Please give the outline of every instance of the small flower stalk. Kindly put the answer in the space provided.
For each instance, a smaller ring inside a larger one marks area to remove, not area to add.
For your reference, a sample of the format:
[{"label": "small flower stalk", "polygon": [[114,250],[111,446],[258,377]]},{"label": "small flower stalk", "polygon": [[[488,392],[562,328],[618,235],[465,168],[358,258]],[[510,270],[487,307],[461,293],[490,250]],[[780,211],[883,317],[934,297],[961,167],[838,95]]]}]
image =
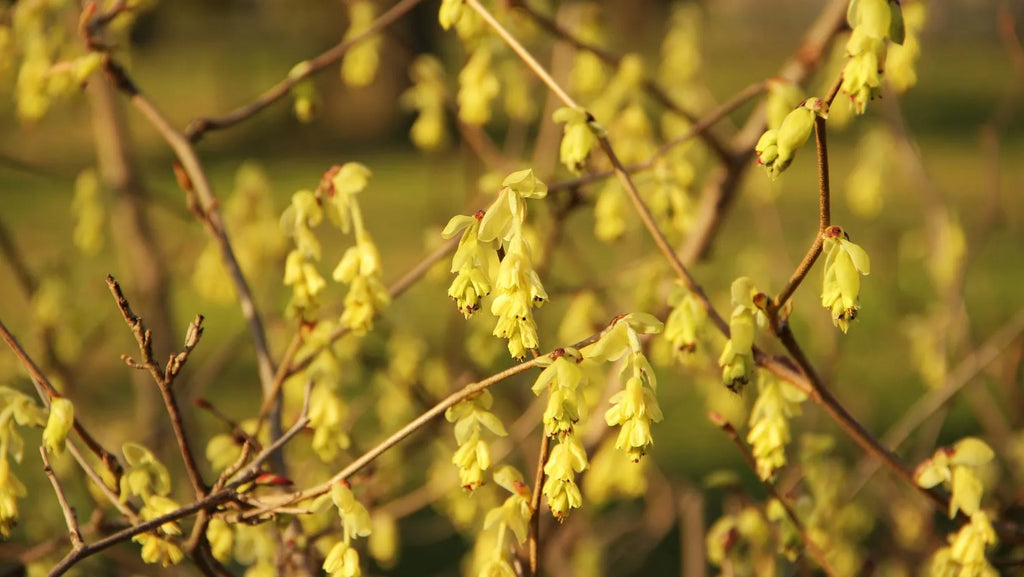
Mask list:
[{"label": "small flower stalk", "polygon": [[[544,198],[548,188],[528,169],[510,174],[503,182],[497,198],[487,209],[472,216],[459,215],[451,219],[442,234],[446,239],[464,231],[450,269],[457,276],[447,292],[467,318],[481,308],[483,298],[496,291],[489,310],[498,319],[492,334],[508,340],[508,350],[513,358],[524,358],[527,350],[539,348],[537,329],[532,310],[546,303],[548,296],[534,268],[531,250],[523,231],[526,215],[525,199]],[[504,259],[498,260],[498,249],[504,249]]]},{"label": "small flower stalk", "polygon": [[870,261],[866,252],[858,245],[850,241],[848,236],[841,227],[831,226],[824,231],[823,250],[826,256],[823,287],[821,297],[823,307],[830,311],[835,326],[846,333],[850,324],[857,316],[859,312],[860,276],[870,274]]},{"label": "small flower stalk", "polygon": [[722,369],[723,384],[730,390],[736,393],[741,393],[743,389],[750,381],[754,373],[755,363],[753,355],[753,347],[757,324],[756,319],[757,308],[752,300],[757,291],[749,277],[741,277],[732,283],[731,289],[733,309],[730,318],[730,336],[719,358],[719,365]]},{"label": "small flower stalk", "polygon": [[619,378],[625,378],[624,389],[614,394],[610,400],[612,407],[605,412],[606,425],[620,427],[615,447],[627,454],[634,463],[639,462],[652,446],[651,424],[663,420],[663,415],[656,397],[657,380],[654,371],[643,352],[640,334],[655,334],[662,331],[664,325],[651,315],[633,313],[619,318],[601,337],[597,342],[583,349],[584,357],[600,362],[617,360],[626,356]]}]

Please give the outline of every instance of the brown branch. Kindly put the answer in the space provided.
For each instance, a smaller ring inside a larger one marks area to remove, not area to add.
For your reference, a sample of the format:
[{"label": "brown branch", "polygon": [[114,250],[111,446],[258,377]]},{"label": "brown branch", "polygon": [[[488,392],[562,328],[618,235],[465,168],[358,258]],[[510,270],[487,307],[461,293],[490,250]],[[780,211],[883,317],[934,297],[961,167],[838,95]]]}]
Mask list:
[{"label": "brown branch", "polygon": [[188,141],[196,144],[206,132],[231,127],[255,115],[284,97],[300,82],[337,62],[354,46],[372,37],[401,18],[422,0],[402,0],[382,14],[363,32],[351,38],[347,38],[328,50],[305,63],[309,64],[298,74],[290,75],[265,91],[253,101],[221,116],[196,119],[189,123],[184,134]]},{"label": "brown branch", "polygon": [[[812,540],[805,527],[791,507],[780,493],[774,483],[757,475],[762,484],[780,504],[791,522],[798,531],[805,546],[821,569],[830,577],[834,577],[836,574],[826,560],[826,553]],[[757,468],[756,460],[750,450],[740,437],[731,423],[723,416],[715,412],[711,412],[708,417],[714,424],[726,433],[740,452],[748,465],[756,474]]]},{"label": "brown branch", "polygon": [[[550,353],[524,362],[499,372],[477,382],[469,384],[445,398],[360,456],[325,482],[301,491],[284,495],[276,495],[264,500],[266,505],[244,514],[245,518],[258,518],[262,515],[288,505],[324,494],[336,483],[347,480],[393,447],[443,413],[449,408],[475,396],[499,382],[538,366],[538,361],[546,357],[550,357]],[[572,345],[576,348],[582,348],[597,341],[605,332],[615,326],[617,318],[602,331]]]},{"label": "brown branch", "polygon": [[866,452],[872,455],[898,476],[925,495],[940,511],[948,511],[949,503],[949,496],[939,489],[923,489],[914,480],[913,470],[869,432],[844,408],[828,389],[796,341],[788,323],[780,323],[776,335],[799,367],[811,388],[805,390],[813,401],[824,409],[848,436]]},{"label": "brown branch", "polygon": [[198,316],[189,326],[183,351],[169,360],[166,370],[159,367],[154,360],[151,342],[151,334],[140,317],[135,314],[116,280],[109,274],[106,281],[114,299],[128,326],[132,331],[136,339],[143,357],[143,363],[152,376],[163,399],[176,441],[197,499],[201,498],[207,494],[208,488],[203,480],[183,422],[182,415],[172,388],[174,378],[196,345],[202,333],[202,316]]},{"label": "brown branch", "polygon": [[[172,346],[173,315],[171,300],[168,263],[159,247],[158,236],[148,211],[150,200],[137,169],[129,130],[124,120],[123,106],[111,84],[96,76],[86,87],[91,113],[93,139],[98,171],[103,184],[115,197],[110,212],[110,229],[114,246],[130,268],[130,281],[136,293],[135,306],[146,315],[154,335],[156,350],[169,350]],[[160,402],[156,393],[143,378],[132,376],[136,393],[134,419],[137,427],[146,433],[138,440],[158,444],[167,439],[166,428],[152,425],[159,422]],[[109,14],[117,14],[115,8],[111,8]]]},{"label": "brown branch", "polygon": [[40,452],[44,467],[44,472],[49,479],[56,495],[67,527],[71,543],[74,550],[80,549],[84,546],[75,511],[70,505],[62,488],[52,468],[45,447],[40,447]]},{"label": "brown branch", "polygon": [[531,510],[530,528],[528,540],[530,576],[536,577],[540,575],[540,566],[541,562],[539,553],[540,535],[541,500],[545,474],[544,469],[547,460],[550,447],[550,439],[542,426],[540,445],[538,451],[537,470],[535,475],[533,492],[531,496],[530,506]]},{"label": "brown branch", "polygon": [[831,220],[830,182],[826,133],[826,119],[816,114],[814,128],[817,156],[817,163],[819,186],[819,229],[810,248],[783,289],[776,297],[773,302],[771,316],[776,316],[806,277],[822,250],[825,230],[830,226]]},{"label": "brown branch", "polygon": [[237,498],[236,488],[244,482],[250,482],[251,478],[244,478],[237,481],[227,488],[219,492],[208,495],[203,498],[169,513],[124,529],[79,549],[74,549],[65,555],[49,573],[49,577],[58,577],[64,574],[73,566],[84,559],[109,548],[119,543],[126,541],[139,534],[155,530],[165,523],[173,522],[192,515],[202,510],[212,509]]},{"label": "brown branch", "polygon": [[[191,143],[183,134],[173,128],[165,116],[140,91],[120,65],[108,57],[105,62],[105,69],[114,84],[127,96],[134,107],[140,112],[171,148],[177,157],[187,181],[183,183],[188,194],[194,194],[202,217],[201,221],[219,246],[222,258],[234,286],[239,304],[250,331],[254,346],[260,383],[264,398],[269,397],[272,390],[275,368],[271,358],[263,324],[248,283],[239,264],[218,208],[218,203],[208,179]],[[271,432],[273,437],[279,436],[280,425],[275,418]]]}]

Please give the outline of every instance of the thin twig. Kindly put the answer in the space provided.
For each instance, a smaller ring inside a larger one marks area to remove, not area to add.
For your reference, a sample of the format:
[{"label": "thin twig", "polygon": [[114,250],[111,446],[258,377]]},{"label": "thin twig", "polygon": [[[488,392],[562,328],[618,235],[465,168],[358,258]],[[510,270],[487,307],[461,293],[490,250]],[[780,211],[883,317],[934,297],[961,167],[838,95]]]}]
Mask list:
[{"label": "thin twig", "polygon": [[185,132],[185,137],[193,143],[198,142],[206,132],[230,127],[255,115],[287,95],[300,82],[337,62],[354,46],[372,37],[401,18],[422,0],[402,0],[382,14],[361,33],[346,39],[318,56],[307,61],[308,66],[297,73],[287,77],[268,89],[253,101],[230,112],[218,117],[196,119],[190,122]]},{"label": "thin twig", "polygon": [[581,108],[576,102],[551,76],[546,70],[522,45],[508,30],[504,28],[490,12],[476,0],[466,0],[466,4],[472,8],[519,57],[544,84],[567,106],[571,108]]},{"label": "thin twig", "polygon": [[[172,126],[165,116],[149,99],[145,97],[120,65],[108,56],[104,63],[106,72],[117,88],[127,96],[132,104],[145,118],[171,148],[180,162],[183,173],[187,178],[183,184],[188,195],[194,194],[199,204],[197,212],[202,216],[201,221],[220,249],[222,260],[232,281],[243,316],[249,328],[255,351],[258,373],[263,397],[268,398],[273,388],[273,381],[276,370],[270,354],[262,319],[258,311],[250,288],[236,256],[219,210],[219,205],[206,174],[190,141]],[[280,433],[280,424],[275,417],[272,421],[271,436],[275,439]],[[283,462],[277,464],[283,466]]]},{"label": "thin twig", "polygon": [[57,565],[49,572],[49,577],[58,577],[68,571],[71,567],[84,559],[109,548],[119,543],[126,541],[139,534],[154,530],[166,523],[173,522],[192,515],[201,510],[214,508],[220,505],[237,498],[236,488],[244,482],[248,482],[252,480],[244,477],[221,491],[207,496],[164,515],[124,529],[79,549],[74,549],[65,555]]},{"label": "thin twig", "polygon": [[44,466],[44,472],[52,485],[62,511],[69,534],[70,541],[74,550],[80,549],[84,546],[75,511],[70,505],[62,488],[52,468],[45,447],[40,447],[40,452]]},{"label": "thin twig", "polygon": [[[837,575],[826,561],[826,552],[819,547],[811,538],[802,522],[791,507],[779,492],[775,484],[768,480],[757,476],[763,485],[782,507],[787,516],[799,533],[806,549],[825,573],[831,577]],[[732,424],[723,416],[715,412],[711,412],[708,417],[712,422],[726,433],[740,452],[752,470],[757,471],[757,463],[751,451],[739,436]]]},{"label": "thin twig", "polygon": [[[348,479],[436,417],[442,414],[449,408],[467,399],[474,397],[495,384],[537,366],[540,360],[550,357],[550,353],[524,362],[499,372],[477,382],[469,384],[445,398],[353,461],[325,482],[298,492],[282,495],[275,495],[268,499],[264,498],[265,506],[246,513],[245,518],[257,518],[282,506],[286,506],[307,499],[314,498],[327,492],[335,484]],[[602,331],[572,345],[576,348],[582,348],[597,341],[606,331],[611,329],[619,319],[615,319]]]},{"label": "thin twig", "polygon": [[817,163],[819,186],[819,227],[814,240],[810,248],[783,289],[775,298],[773,304],[773,315],[780,311],[808,274],[822,250],[825,230],[830,226],[831,218],[830,181],[826,132],[826,119],[816,114],[814,128],[817,156]]},{"label": "thin twig", "polygon": [[183,351],[171,357],[166,369],[162,369],[155,362],[151,345],[151,334],[142,319],[134,313],[120,286],[112,275],[108,275],[106,281],[114,299],[127,324],[135,336],[142,354],[145,367],[149,370],[163,399],[177,444],[197,499],[201,498],[207,494],[208,488],[202,477],[183,422],[182,415],[172,388],[174,377],[187,360],[189,354],[195,347],[203,331],[201,324],[203,319],[200,314],[190,325]]},{"label": "thin twig", "polygon": [[539,576],[541,563],[539,551],[540,537],[540,527],[542,487],[544,483],[544,468],[546,464],[550,447],[550,439],[542,426],[541,435],[541,440],[538,452],[537,469],[534,481],[534,486],[530,504],[531,509],[530,530],[528,540],[530,574],[534,577]]}]

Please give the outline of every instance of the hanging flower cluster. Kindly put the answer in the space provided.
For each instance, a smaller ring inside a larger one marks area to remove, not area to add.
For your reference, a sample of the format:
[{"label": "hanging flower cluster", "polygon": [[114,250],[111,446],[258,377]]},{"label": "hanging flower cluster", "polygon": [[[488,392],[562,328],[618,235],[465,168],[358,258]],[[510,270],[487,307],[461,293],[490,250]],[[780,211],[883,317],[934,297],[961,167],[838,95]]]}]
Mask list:
[{"label": "hanging flower cluster", "polygon": [[795,156],[796,151],[806,143],[813,129],[816,117],[828,118],[828,104],[819,98],[809,98],[787,114],[778,128],[767,130],[761,137],[755,147],[759,163],[767,169],[769,177],[774,179],[791,164]]},{"label": "hanging flower cluster", "polygon": [[497,485],[511,493],[502,504],[489,510],[485,517],[483,528],[485,535],[480,535],[477,539],[485,539],[493,535],[494,546],[489,548],[492,556],[485,564],[479,574],[488,576],[514,577],[516,573],[507,557],[506,536],[510,530],[517,544],[522,545],[527,539],[529,522],[532,516],[530,501],[531,495],[529,486],[525,483],[522,475],[516,468],[506,465],[497,470],[493,475],[493,479]]},{"label": "hanging flower cluster", "polygon": [[668,300],[668,304],[673,307],[666,321],[663,338],[671,343],[674,356],[680,360],[684,360],[697,350],[698,343],[704,332],[707,316],[707,311],[698,299],[689,291],[680,285],[676,285]]},{"label": "hanging flower cluster", "polygon": [[[179,505],[167,496],[171,490],[171,479],[168,470],[150,451],[138,443],[124,443],[122,449],[127,467],[120,480],[120,495],[123,502],[136,495],[142,500],[143,506],[140,513],[144,520],[154,519],[179,508]],[[180,548],[166,537],[181,534],[181,529],[175,521],[161,525],[157,531],[135,535],[132,540],[142,546],[141,557],[147,563],[159,563],[165,567],[179,563],[185,556]]]},{"label": "hanging flower cluster", "polygon": [[973,575],[986,577],[998,574],[986,556],[986,550],[997,544],[998,540],[988,515],[980,506],[985,487],[978,470],[994,458],[995,453],[984,441],[968,436],[952,446],[939,448],[932,457],[921,463],[915,472],[914,479],[920,487],[929,488],[941,484],[950,488],[950,519],[962,512],[971,520],[956,533],[948,536],[949,545],[936,551],[931,560],[932,575]]},{"label": "hanging flower cluster", "polygon": [[[350,86],[357,87],[367,86],[374,80],[379,63],[380,56],[379,52],[382,39],[378,33],[351,46],[342,59],[341,75],[345,83]],[[376,9],[373,2],[366,0],[358,0],[348,4],[348,15],[350,24],[344,40],[350,41],[354,38],[362,35],[369,29],[376,19]]]},{"label": "hanging flower cluster", "polygon": [[[865,110],[867,102],[878,95],[881,89],[882,70],[886,68],[886,56],[887,40],[899,46],[905,42],[905,29],[900,1],[895,0],[852,0],[848,8],[847,19],[852,31],[846,46],[849,59],[844,67],[841,90],[850,97],[853,110],[858,114],[862,114]],[[906,77],[906,71],[902,71],[901,75]]]},{"label": "hanging flower cluster", "polygon": [[759,393],[751,412],[749,421],[750,429],[747,435],[747,440],[751,445],[758,475],[764,480],[770,480],[775,472],[787,463],[785,449],[791,438],[789,419],[800,414],[800,404],[807,399],[806,394],[792,385],[762,371],[758,385]]},{"label": "hanging flower cluster", "polygon": [[849,323],[857,317],[859,309],[860,276],[870,274],[870,261],[864,249],[851,242],[841,227],[831,226],[824,231],[823,250],[826,254],[824,280],[821,298],[823,306],[830,311],[835,325],[846,333],[849,327]]},{"label": "hanging flower cluster", "polygon": [[[511,173],[503,182],[497,198],[484,212],[471,216],[460,215],[452,218],[441,234],[446,238],[451,238],[460,231],[464,231],[452,263],[451,271],[457,275],[447,293],[455,300],[459,309],[467,318],[481,307],[481,299],[495,290],[496,294],[489,310],[498,320],[492,334],[508,340],[508,349],[513,358],[524,358],[526,351],[539,347],[537,329],[532,310],[543,305],[548,296],[533,266],[532,253],[522,231],[526,216],[526,199],[543,198],[547,192],[547,186],[534,176],[531,169]],[[504,250],[504,256],[499,263],[498,250]]]},{"label": "hanging flower cluster", "polygon": [[757,308],[752,300],[757,291],[749,277],[740,277],[731,285],[731,295],[733,308],[730,318],[730,336],[719,359],[719,365],[722,369],[722,381],[733,392],[740,393],[751,380],[755,365],[753,354],[753,347],[757,324],[756,319]]},{"label": "hanging flower cluster", "polygon": [[414,145],[423,150],[435,150],[443,147],[448,139],[445,121],[445,105],[448,97],[444,69],[441,63],[436,57],[429,55],[420,55],[410,64],[409,73],[413,85],[402,94],[401,103],[404,108],[416,111],[418,115],[410,130],[410,137]]},{"label": "hanging flower cluster", "polygon": [[353,539],[357,537],[365,537],[370,535],[372,531],[371,518],[366,508],[357,500],[346,482],[342,481],[332,486],[330,496],[331,500],[337,509],[342,522],[343,536],[341,540],[334,544],[327,554],[322,567],[332,577],[357,577],[361,575],[360,559],[358,550],[352,546]]},{"label": "hanging flower cluster", "polygon": [[601,337],[597,342],[584,348],[582,352],[585,358],[598,362],[613,361],[626,357],[619,375],[624,381],[624,388],[609,399],[613,406],[605,412],[606,425],[620,427],[615,447],[626,453],[632,461],[637,462],[653,447],[653,438],[651,434],[651,424],[662,421],[663,415],[656,397],[657,380],[654,372],[643,352],[640,335],[660,333],[664,325],[651,315],[643,313],[631,313],[620,318]]},{"label": "hanging flower cluster", "polygon": [[291,205],[282,214],[281,225],[286,234],[294,239],[295,246],[286,259],[284,283],[294,290],[288,308],[289,314],[309,319],[319,304],[318,295],[327,286],[316,265],[321,260],[321,246],[313,230],[325,217],[344,233],[354,232],[356,244],[347,250],[331,275],[335,281],[349,284],[349,291],[344,299],[345,307],[339,322],[357,334],[364,334],[372,328],[374,316],[390,303],[390,297],[382,282],[382,272],[379,253],[364,225],[356,195],[366,187],[370,172],[363,164],[349,163],[328,169],[315,193],[305,190],[294,193]]},{"label": "hanging flower cluster", "polygon": [[563,521],[571,509],[578,508],[582,503],[582,496],[575,480],[577,474],[585,470],[588,465],[587,455],[576,433],[576,425],[584,408],[581,388],[586,385],[586,374],[580,367],[583,357],[578,350],[568,347],[557,351],[551,356],[546,357],[540,362],[547,365],[531,389],[537,396],[548,391],[548,401],[543,417],[545,434],[555,443],[544,467],[546,478],[543,489],[553,515]]},{"label": "hanging flower cluster", "polygon": [[454,433],[458,447],[451,461],[459,468],[460,483],[463,488],[471,491],[484,484],[484,472],[491,466],[491,458],[489,446],[483,438],[483,430],[487,429],[494,435],[505,437],[507,433],[502,423],[490,410],[494,399],[487,390],[450,408],[445,411],[445,418],[454,424]]}]

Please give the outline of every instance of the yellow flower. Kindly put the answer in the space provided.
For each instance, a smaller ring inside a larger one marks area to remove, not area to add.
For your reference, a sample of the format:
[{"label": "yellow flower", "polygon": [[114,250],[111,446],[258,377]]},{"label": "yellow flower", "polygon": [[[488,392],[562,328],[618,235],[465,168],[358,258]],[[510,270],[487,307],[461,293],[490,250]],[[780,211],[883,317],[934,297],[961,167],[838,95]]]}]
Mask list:
[{"label": "yellow flower", "polygon": [[870,274],[870,261],[866,252],[858,245],[851,243],[841,227],[833,226],[824,231],[823,251],[826,253],[824,280],[821,298],[823,306],[831,312],[834,324],[845,333],[849,327],[849,323],[856,318],[859,308],[860,276]]}]

